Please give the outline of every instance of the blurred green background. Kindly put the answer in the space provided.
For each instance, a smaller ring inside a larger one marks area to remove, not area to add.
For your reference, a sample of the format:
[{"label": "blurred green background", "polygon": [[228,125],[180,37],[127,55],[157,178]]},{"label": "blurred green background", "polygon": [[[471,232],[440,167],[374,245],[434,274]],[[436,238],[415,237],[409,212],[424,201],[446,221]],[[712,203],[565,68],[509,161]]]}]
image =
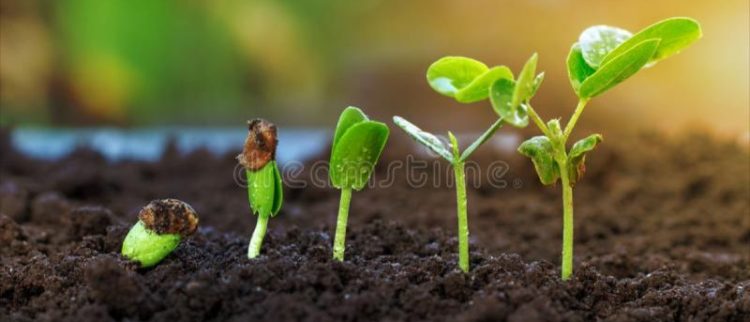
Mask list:
[{"label": "blurred green background", "polygon": [[460,105],[431,91],[423,77],[429,63],[444,55],[465,55],[485,61],[489,65],[507,64],[516,72],[532,52],[540,53],[540,70],[546,70],[546,79],[534,103],[544,118],[567,117],[576,103],[563,63],[570,46],[587,26],[606,23],[634,31],[669,16],[689,16],[701,21],[705,37],[686,51],[634,77],[592,103],[580,126],[601,129],[659,128],[669,130],[699,127],[733,135],[747,135],[750,120],[749,75],[750,8],[747,0],[699,1],[669,0],[608,1],[536,0],[523,1],[365,0],[179,0],[158,1],[150,0],[109,1],[97,0],[23,1],[0,0],[0,125],[7,126],[38,125],[60,127],[97,126],[150,126],[167,125],[222,126],[243,124],[245,119],[262,116],[285,126],[331,126],[343,106],[359,105],[375,118],[386,119],[397,113],[431,129],[482,130],[496,117],[487,103]]}]

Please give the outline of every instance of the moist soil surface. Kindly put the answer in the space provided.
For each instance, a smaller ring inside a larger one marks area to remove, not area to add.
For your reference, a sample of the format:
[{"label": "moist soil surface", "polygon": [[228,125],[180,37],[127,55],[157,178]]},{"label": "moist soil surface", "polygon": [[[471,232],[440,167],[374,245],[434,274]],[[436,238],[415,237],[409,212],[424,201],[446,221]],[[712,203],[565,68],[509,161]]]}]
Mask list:
[{"label": "moist soil surface", "polygon": [[[246,259],[248,241],[255,224],[244,189],[235,182],[237,170],[234,155],[218,156],[199,150],[184,155],[171,146],[159,162],[108,161],[92,151],[80,150],[55,162],[30,159],[13,150],[6,131],[0,137],[0,321],[105,321],[112,320],[199,321],[211,320],[328,321],[750,321],[750,162],[747,147],[704,134],[685,134],[674,137],[651,133],[632,135],[605,142],[588,158],[588,171],[575,190],[575,273],[566,283],[558,278],[562,224],[559,186],[542,187],[530,163],[511,150],[485,145],[473,158],[484,172],[491,163],[502,160],[493,180],[467,173],[471,243],[471,270],[467,275],[456,269],[455,196],[446,164],[413,152],[405,136],[395,133],[376,171],[376,179],[386,178],[389,171],[398,174],[387,183],[353,194],[345,262],[332,261],[331,245],[339,194],[334,188],[315,186],[328,174],[309,161],[304,168],[286,172],[285,207],[271,221],[260,258]],[[143,270],[119,254],[123,238],[136,219],[137,212],[152,199],[178,198],[192,205],[200,216],[200,229],[157,266]],[[429,161],[411,170],[412,178],[387,166],[407,159]],[[444,180],[420,185],[419,176]]]}]

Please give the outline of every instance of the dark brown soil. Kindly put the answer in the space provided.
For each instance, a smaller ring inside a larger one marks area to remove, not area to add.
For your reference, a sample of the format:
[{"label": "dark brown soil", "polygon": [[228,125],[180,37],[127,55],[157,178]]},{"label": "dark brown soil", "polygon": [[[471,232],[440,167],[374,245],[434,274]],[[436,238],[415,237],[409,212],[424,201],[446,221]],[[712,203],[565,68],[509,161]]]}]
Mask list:
[{"label": "dark brown soil", "polygon": [[[7,134],[1,134],[0,143],[0,321],[84,321],[131,320],[182,321],[226,320],[311,321],[590,321],[750,321],[750,162],[747,148],[703,134],[690,134],[675,138],[650,133],[609,140],[590,156],[587,174],[576,188],[575,275],[569,283],[558,280],[561,222],[559,187],[541,187],[528,161],[512,153],[482,148],[475,159],[483,166],[499,159],[510,165],[505,188],[469,185],[469,211],[472,247],[470,274],[456,270],[455,194],[448,186],[411,188],[401,175],[390,188],[375,188],[354,194],[350,216],[346,262],[331,261],[332,232],[338,201],[338,190],[323,188],[286,188],[284,209],[271,222],[261,258],[249,261],[244,255],[256,219],[249,213],[245,191],[233,182],[234,153],[219,158],[201,150],[184,156],[171,149],[159,163],[125,162],[107,163],[99,154],[81,150],[56,163],[27,159],[9,148]],[[143,270],[119,256],[121,243],[141,207],[156,198],[178,198],[191,204],[200,215],[201,228],[158,266]],[[406,137],[395,132],[382,163],[404,158]]]}]

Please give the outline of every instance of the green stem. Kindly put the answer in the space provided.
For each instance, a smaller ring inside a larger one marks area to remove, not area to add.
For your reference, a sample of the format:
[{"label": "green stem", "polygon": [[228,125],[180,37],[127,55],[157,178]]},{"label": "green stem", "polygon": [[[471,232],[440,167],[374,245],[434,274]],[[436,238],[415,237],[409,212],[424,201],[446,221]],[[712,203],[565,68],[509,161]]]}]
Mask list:
[{"label": "green stem", "polygon": [[339,261],[343,261],[345,252],[346,233],[348,214],[352,192],[352,188],[342,188],[341,193],[339,209],[336,228],[333,252],[333,258]]},{"label": "green stem", "polygon": [[269,216],[258,215],[257,223],[255,229],[251,238],[248,250],[248,258],[252,259],[257,257],[260,253],[260,252],[264,237],[266,233]]},{"label": "green stem", "polygon": [[571,133],[575,126],[587,103],[589,99],[580,99],[572,116],[570,120],[567,124],[564,130],[563,138],[564,138],[563,142],[566,142],[568,137]]},{"label": "green stem", "polygon": [[551,134],[547,126],[546,125],[530,104],[528,105],[527,106],[527,112],[529,116],[537,126],[540,130],[542,133],[551,138]]},{"label": "green stem", "polygon": [[563,239],[561,273],[562,280],[567,280],[571,277],[573,270],[573,241],[574,237],[573,210],[573,190],[569,178],[567,161],[563,162],[558,162],[560,169],[563,193]]},{"label": "green stem", "polygon": [[455,176],[456,186],[457,209],[458,225],[459,268],[465,272],[469,272],[469,248],[468,237],[469,235],[467,213],[467,202],[465,182],[464,162],[458,161],[453,164]]}]

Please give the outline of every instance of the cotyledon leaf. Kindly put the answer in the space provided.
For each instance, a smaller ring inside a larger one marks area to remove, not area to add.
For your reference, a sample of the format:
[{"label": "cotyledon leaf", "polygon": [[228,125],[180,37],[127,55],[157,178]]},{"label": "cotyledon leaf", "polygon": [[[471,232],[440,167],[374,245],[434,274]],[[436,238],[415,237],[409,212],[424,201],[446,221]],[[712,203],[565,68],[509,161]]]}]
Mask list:
[{"label": "cotyledon leaf", "polygon": [[568,155],[568,171],[571,184],[575,184],[583,175],[585,172],[585,158],[586,154],[594,149],[598,143],[600,143],[603,139],[602,135],[598,134],[594,134],[576,142],[572,147]]},{"label": "cotyledon leaf", "polygon": [[381,154],[389,135],[389,130],[387,126],[381,122],[371,121],[363,121],[352,126],[344,133],[333,148],[330,164],[329,176],[334,186],[338,188],[351,188],[355,190],[361,190],[366,185]]},{"label": "cotyledon leaf", "polygon": [[275,160],[263,166],[261,169],[253,171],[251,170],[246,170],[246,174],[248,187],[248,194],[249,202],[254,214],[261,216],[272,216],[275,206],[274,198],[275,199],[276,182],[275,178],[276,166]]},{"label": "cotyledon leaf", "polygon": [[272,161],[274,169],[274,181],[275,185],[274,194],[273,206],[271,216],[275,216],[280,210],[282,206],[283,202],[283,184],[282,177],[277,165],[276,161]]},{"label": "cotyledon leaf", "polygon": [[334,135],[333,144],[332,146],[335,146],[340,138],[349,128],[355,124],[365,121],[369,120],[367,116],[358,108],[353,106],[349,106],[342,112],[337,123]]},{"label": "cotyledon leaf", "polygon": [[554,159],[554,150],[551,141],[545,136],[535,136],[523,142],[518,148],[519,153],[530,158],[533,163],[541,182],[545,185],[549,185],[555,183],[558,179],[560,175],[558,166]]}]

